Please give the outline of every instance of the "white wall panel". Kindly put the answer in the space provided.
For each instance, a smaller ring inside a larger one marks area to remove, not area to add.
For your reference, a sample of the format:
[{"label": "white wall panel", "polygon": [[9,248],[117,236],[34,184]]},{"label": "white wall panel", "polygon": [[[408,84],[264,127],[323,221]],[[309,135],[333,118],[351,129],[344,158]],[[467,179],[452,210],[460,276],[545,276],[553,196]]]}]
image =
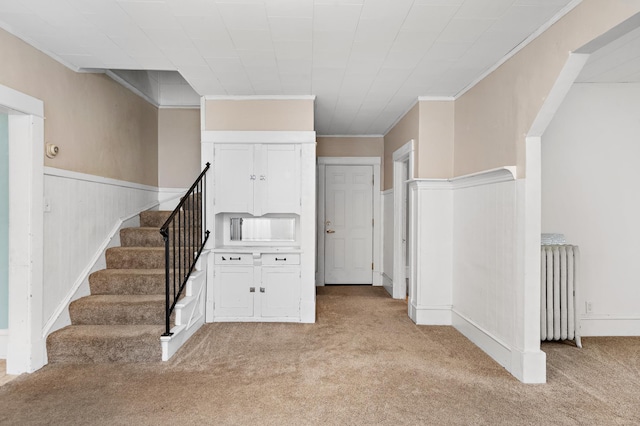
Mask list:
[{"label": "white wall panel", "polygon": [[[578,306],[583,336],[598,335],[640,335],[640,293],[638,286],[640,247],[637,242],[640,234],[640,198],[638,194],[640,146],[638,139],[640,132],[640,83],[619,84],[574,84],[542,138],[542,233],[564,233],[568,244],[579,245],[581,254]],[[586,312],[586,302],[590,302],[591,312]]]},{"label": "white wall panel", "polygon": [[453,307],[456,313],[465,318],[497,340],[511,347],[516,342],[514,337],[516,282],[516,206],[515,202],[516,186],[514,181],[457,189],[454,194],[453,261]]},{"label": "white wall panel", "polygon": [[83,280],[87,269],[108,236],[119,220],[147,208],[157,202],[158,192],[157,188],[108,179],[51,168],[45,168],[44,189],[45,204],[44,223],[44,291],[43,326],[53,320],[52,316],[58,312],[61,305],[78,286],[78,282]]}]

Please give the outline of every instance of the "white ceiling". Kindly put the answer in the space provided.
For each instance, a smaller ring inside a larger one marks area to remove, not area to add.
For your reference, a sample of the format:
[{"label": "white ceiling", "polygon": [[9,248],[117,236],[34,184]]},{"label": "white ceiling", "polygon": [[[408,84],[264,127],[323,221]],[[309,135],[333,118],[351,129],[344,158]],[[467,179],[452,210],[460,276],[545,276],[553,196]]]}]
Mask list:
[{"label": "white ceiling", "polygon": [[631,31],[594,52],[589,58],[577,80],[578,82],[587,83],[640,83],[640,28]]},{"label": "white ceiling", "polygon": [[199,95],[316,95],[316,131],[321,135],[384,134],[418,97],[455,97],[537,30],[575,5],[574,0],[0,0],[0,26],[74,69],[158,70],[178,71]]}]

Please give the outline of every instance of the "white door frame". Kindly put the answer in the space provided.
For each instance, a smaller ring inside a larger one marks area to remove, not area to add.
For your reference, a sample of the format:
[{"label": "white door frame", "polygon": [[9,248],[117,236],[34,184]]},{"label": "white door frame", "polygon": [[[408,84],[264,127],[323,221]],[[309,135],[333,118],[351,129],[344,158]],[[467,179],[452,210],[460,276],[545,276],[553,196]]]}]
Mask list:
[{"label": "white door frame", "polygon": [[7,87],[0,85],[0,105],[14,112],[9,114],[9,279],[9,329],[7,349],[7,374],[17,374],[36,371],[46,363],[46,348],[43,333],[43,213],[44,163],[43,159],[44,143],[44,107],[42,101]]},{"label": "white door frame", "polygon": [[373,170],[373,217],[374,221],[373,230],[373,286],[382,286],[382,272],[381,249],[382,244],[381,221],[380,167],[381,161],[380,157],[317,157],[318,190],[317,211],[317,257],[316,286],[325,286],[325,276],[324,272],[325,262],[324,226],[325,222],[325,191],[326,165],[371,165]]},{"label": "white door frame", "polygon": [[[407,214],[407,220],[410,220],[410,212],[406,211],[407,207],[404,201],[403,193],[408,190],[403,173],[403,163],[408,160],[409,170],[409,180],[414,178],[414,142],[413,138],[393,153],[393,189],[394,211],[393,225],[394,229],[393,238],[393,292],[392,297],[395,299],[403,299],[407,297],[406,282],[406,270],[407,261],[403,248],[403,243],[402,239],[403,229],[403,216]],[[407,253],[408,257],[411,258],[411,253]]]}]

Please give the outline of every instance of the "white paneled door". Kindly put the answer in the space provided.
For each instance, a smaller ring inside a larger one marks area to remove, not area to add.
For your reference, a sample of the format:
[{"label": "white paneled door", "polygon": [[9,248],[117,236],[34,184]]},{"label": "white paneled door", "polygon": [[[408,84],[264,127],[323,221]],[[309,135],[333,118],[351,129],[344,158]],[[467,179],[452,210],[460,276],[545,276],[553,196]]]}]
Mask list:
[{"label": "white paneled door", "polygon": [[349,166],[330,165],[326,166],[325,198],[325,284],[372,284],[373,275],[372,271],[373,267],[373,167],[368,165]]}]

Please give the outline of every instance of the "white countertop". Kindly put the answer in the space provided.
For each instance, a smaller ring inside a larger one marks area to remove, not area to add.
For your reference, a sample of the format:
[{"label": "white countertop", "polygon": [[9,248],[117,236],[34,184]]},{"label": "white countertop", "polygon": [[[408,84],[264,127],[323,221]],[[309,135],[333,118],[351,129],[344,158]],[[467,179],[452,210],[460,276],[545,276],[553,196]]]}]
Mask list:
[{"label": "white countertop", "polygon": [[217,247],[213,249],[213,253],[302,253],[301,249],[297,247],[284,247],[262,246],[225,246],[223,247]]}]

